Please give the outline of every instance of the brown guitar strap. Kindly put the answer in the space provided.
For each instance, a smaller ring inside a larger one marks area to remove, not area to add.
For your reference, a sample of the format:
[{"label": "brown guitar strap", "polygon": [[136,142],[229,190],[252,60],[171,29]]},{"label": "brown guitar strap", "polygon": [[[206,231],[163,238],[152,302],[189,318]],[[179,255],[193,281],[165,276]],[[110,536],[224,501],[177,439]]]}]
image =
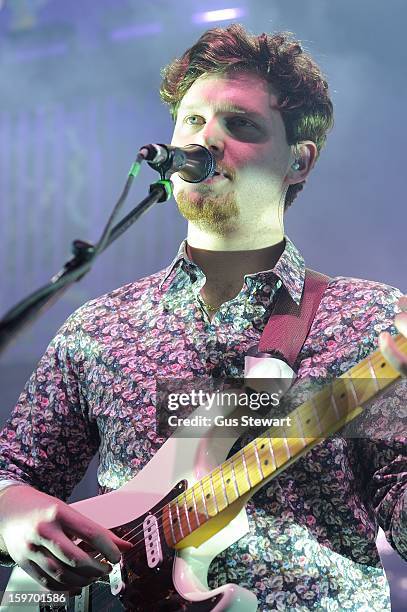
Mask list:
[{"label": "brown guitar strap", "polygon": [[[330,280],[330,277],[306,268],[302,297],[299,306],[295,303],[283,285],[278,292],[276,304],[260,339],[257,351],[257,356],[280,356],[293,370],[295,363],[312,325],[316,313],[325,290]],[[252,349],[250,353],[254,355]]]}]

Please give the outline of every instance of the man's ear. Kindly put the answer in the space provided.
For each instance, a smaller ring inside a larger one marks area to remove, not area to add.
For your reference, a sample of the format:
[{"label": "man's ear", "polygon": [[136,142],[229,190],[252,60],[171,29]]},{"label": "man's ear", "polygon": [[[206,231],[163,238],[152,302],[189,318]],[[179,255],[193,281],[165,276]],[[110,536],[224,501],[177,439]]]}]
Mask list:
[{"label": "man's ear", "polygon": [[296,184],[304,181],[312,169],[316,161],[318,155],[318,151],[317,147],[313,141],[302,141],[291,146],[290,164],[285,179],[286,184]]}]

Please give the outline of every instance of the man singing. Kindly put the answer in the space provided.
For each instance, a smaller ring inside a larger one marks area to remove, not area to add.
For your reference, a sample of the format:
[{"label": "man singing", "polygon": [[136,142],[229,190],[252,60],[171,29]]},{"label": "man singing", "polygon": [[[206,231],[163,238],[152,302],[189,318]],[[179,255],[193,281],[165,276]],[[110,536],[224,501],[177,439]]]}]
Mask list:
[{"label": "man singing", "polygon": [[[113,563],[130,545],[64,503],[97,451],[100,455],[98,477],[101,493],[116,489],[138,474],[165,441],[156,432],[154,395],[156,378],[243,377],[246,351],[258,342],[280,292],[285,291],[294,305],[301,302],[306,268],[302,256],[284,233],[284,211],[293,203],[316,162],[334,118],[327,84],[316,63],[289,34],[250,36],[240,25],[206,31],[194,46],[164,69],[161,95],[175,122],[172,144],[181,147],[195,142],[208,148],[216,159],[216,175],[195,185],[173,174],[174,194],[180,212],[188,221],[188,235],[171,264],[164,270],[87,303],[69,318],[51,343],[27,385],[1,435],[0,543],[3,551],[40,583],[51,589],[76,591],[107,571],[106,566],[95,561],[71,541],[74,537],[84,539]],[[210,568],[208,583],[211,588],[230,582],[242,585],[256,594],[260,610],[391,610],[388,586],[375,543],[379,524],[393,547],[407,559],[407,452],[404,437],[355,439],[331,438],[320,443],[260,491],[247,504],[249,532],[215,559]],[[337,378],[376,349],[380,332],[396,333],[394,322],[401,291],[377,282],[337,276],[329,282],[296,363],[297,379]],[[387,410],[405,405],[406,386],[403,380],[377,405]],[[382,347],[394,365],[405,371],[404,357],[387,335],[382,335]],[[397,324],[406,331],[402,314]]]}]

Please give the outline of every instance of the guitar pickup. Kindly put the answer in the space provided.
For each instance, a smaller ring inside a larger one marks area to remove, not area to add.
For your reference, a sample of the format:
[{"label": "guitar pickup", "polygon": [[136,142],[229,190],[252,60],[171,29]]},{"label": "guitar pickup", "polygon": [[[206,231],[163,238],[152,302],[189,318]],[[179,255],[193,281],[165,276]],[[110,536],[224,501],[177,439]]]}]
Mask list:
[{"label": "guitar pickup", "polygon": [[150,568],[154,568],[163,561],[162,546],[161,548],[160,533],[157,518],[155,515],[148,514],[143,522],[143,526],[145,546],[146,551],[147,563]]}]

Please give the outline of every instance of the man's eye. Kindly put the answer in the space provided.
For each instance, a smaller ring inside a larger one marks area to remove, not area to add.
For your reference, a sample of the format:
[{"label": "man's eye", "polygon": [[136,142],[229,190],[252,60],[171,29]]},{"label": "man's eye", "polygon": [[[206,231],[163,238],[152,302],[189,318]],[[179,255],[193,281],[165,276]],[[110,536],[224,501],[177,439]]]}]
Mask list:
[{"label": "man's eye", "polygon": [[[227,124],[232,124],[236,127],[257,127],[250,121],[241,117],[231,117],[225,120]],[[186,123],[189,125],[202,125],[202,122],[199,123],[195,120],[204,119],[199,115],[189,115],[184,119],[184,123]]]},{"label": "man's eye", "polygon": [[241,117],[233,117],[228,120],[228,124],[238,128],[240,127],[245,128],[243,127],[254,128],[257,126],[250,121]]},{"label": "man's eye", "polygon": [[201,125],[203,121],[203,118],[199,116],[195,115],[191,115],[184,118],[184,123],[186,123],[190,125]]}]

